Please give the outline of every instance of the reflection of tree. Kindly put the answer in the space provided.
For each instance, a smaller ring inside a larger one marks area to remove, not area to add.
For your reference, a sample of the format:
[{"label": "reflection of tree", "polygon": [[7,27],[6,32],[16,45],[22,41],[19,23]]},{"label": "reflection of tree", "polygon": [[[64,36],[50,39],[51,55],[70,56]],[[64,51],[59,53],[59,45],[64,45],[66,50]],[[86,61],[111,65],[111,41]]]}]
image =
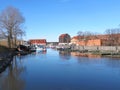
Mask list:
[{"label": "reflection of tree", "polygon": [[16,56],[14,61],[13,59],[13,61],[9,67],[8,70],[8,75],[5,76],[7,77],[5,77],[3,82],[2,83],[2,90],[23,90],[25,86],[25,81],[22,79],[21,79],[20,75],[23,74],[21,73],[25,71],[25,67],[22,65],[21,60],[16,60]]},{"label": "reflection of tree", "polygon": [[59,51],[59,54],[60,58],[68,60],[70,59],[71,55],[70,51]]}]

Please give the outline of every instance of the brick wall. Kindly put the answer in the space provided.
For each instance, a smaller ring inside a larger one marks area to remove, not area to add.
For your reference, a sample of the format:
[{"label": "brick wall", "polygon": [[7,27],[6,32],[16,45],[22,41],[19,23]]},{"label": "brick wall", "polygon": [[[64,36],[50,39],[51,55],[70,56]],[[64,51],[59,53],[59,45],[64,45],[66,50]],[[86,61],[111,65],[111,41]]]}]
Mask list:
[{"label": "brick wall", "polygon": [[29,44],[37,44],[46,45],[47,44],[46,39],[32,39],[28,41],[31,43]]},{"label": "brick wall", "polygon": [[81,46],[101,46],[103,44],[101,42],[103,41],[100,39],[96,39],[94,40],[83,40],[76,43],[77,44]]}]

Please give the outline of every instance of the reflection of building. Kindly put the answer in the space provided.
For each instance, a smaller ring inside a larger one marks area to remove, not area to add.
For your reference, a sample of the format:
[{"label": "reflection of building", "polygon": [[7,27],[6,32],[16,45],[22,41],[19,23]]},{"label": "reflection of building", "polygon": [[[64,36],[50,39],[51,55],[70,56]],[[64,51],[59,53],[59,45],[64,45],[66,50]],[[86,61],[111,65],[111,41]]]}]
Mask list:
[{"label": "reflection of building", "polygon": [[71,56],[71,53],[68,51],[59,51],[59,54],[60,58],[67,60],[69,60]]},{"label": "reflection of building", "polygon": [[72,57],[73,56],[77,56],[78,58],[78,56],[82,57],[95,58],[101,58],[101,55],[88,54],[84,53],[76,52],[71,52]]},{"label": "reflection of building", "polygon": [[45,45],[47,44],[46,39],[32,39],[28,41],[30,42],[28,43],[32,44]]},{"label": "reflection of building", "polygon": [[71,39],[69,34],[61,34],[59,37],[59,43],[70,43],[70,41]]}]

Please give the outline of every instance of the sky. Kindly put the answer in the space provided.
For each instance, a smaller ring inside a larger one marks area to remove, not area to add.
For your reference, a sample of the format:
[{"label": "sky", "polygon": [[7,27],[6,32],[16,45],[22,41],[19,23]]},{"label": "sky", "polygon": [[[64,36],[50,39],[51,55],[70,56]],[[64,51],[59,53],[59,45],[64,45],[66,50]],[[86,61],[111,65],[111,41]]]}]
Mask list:
[{"label": "sky", "polygon": [[68,33],[71,37],[76,36],[78,31],[89,31],[95,33],[99,33],[103,34],[104,33],[106,29],[120,27],[120,0],[0,0],[0,12],[4,9],[9,6],[12,6],[19,9],[25,19],[25,27],[26,35],[24,38],[24,40],[35,39],[47,39],[48,42],[56,42],[61,34]]}]

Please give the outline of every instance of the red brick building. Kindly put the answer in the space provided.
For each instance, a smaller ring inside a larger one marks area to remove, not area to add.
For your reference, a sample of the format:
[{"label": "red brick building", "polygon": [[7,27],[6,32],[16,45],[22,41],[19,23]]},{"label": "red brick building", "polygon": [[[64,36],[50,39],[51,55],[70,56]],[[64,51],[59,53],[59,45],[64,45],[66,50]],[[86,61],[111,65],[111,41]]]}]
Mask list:
[{"label": "red brick building", "polygon": [[47,43],[46,39],[30,39],[29,42],[31,44],[44,45],[48,44]]},{"label": "red brick building", "polygon": [[87,40],[85,37],[81,36],[75,36],[71,39],[71,43],[72,43],[83,46],[112,46],[110,45],[115,46],[116,46],[120,45],[120,34],[114,34],[110,35],[101,35],[91,36],[87,37]]},{"label": "red brick building", "polygon": [[68,34],[61,34],[59,37],[59,43],[70,43],[71,39],[70,35]]}]

